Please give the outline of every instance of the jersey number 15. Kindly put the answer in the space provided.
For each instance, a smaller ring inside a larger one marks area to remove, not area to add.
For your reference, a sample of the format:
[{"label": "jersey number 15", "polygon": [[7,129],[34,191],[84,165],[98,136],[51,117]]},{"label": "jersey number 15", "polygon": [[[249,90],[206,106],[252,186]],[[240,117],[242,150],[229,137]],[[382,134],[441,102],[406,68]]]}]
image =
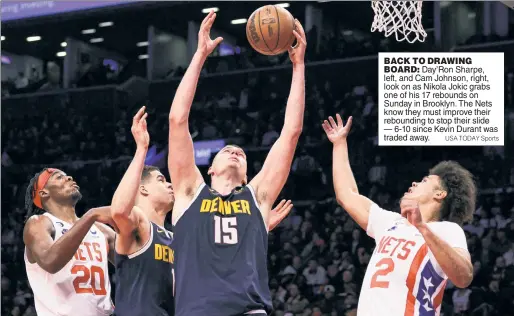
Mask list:
[{"label": "jersey number 15", "polygon": [[227,244],[232,245],[238,243],[237,224],[237,217],[226,217],[214,216],[214,224],[215,244]]}]

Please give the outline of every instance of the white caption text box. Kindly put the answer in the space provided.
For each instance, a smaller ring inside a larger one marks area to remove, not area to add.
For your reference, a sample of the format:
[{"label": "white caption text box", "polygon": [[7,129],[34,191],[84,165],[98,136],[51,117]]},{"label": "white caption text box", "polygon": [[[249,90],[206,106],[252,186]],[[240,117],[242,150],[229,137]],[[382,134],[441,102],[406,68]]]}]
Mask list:
[{"label": "white caption text box", "polygon": [[504,146],[504,53],[470,53],[379,53],[379,146]]}]

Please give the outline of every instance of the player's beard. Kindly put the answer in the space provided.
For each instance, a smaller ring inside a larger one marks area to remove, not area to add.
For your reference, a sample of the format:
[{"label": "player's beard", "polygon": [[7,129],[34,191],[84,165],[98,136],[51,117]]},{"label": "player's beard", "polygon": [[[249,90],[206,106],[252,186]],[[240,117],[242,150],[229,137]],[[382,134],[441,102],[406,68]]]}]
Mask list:
[{"label": "player's beard", "polygon": [[77,190],[71,194],[71,199],[73,203],[73,205],[76,205],[82,198],[82,193],[81,195],[80,191]]}]

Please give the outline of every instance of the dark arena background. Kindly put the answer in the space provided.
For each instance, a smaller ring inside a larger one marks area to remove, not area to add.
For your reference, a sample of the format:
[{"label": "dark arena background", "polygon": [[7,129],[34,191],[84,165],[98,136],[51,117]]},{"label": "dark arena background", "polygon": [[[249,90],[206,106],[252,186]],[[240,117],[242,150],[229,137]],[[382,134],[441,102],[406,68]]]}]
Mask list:
[{"label": "dark arena background", "polygon": [[[275,315],[355,315],[362,278],[375,244],[335,202],[331,166],[332,147],[321,128],[321,120],[336,113],[355,117],[349,144],[350,160],[360,191],[386,209],[397,209],[398,199],[414,181],[419,181],[432,165],[444,159],[455,159],[475,174],[479,196],[473,221],[465,226],[475,274],[472,284],[467,289],[456,289],[449,281],[442,306],[442,315],[514,315],[514,13],[499,2],[423,2],[423,23],[428,36],[424,43],[400,43],[379,33],[370,33],[373,14],[370,2],[342,2],[320,1],[282,3],[303,25],[307,34],[305,123],[290,175],[281,197],[293,200],[294,209],[278,228],[270,233],[268,260]],[[84,196],[77,209],[80,215],[91,207],[110,204],[115,189],[132,158],[135,148],[130,129],[132,117],[140,106],[148,106],[151,141],[146,163],[159,166],[167,176],[166,163],[169,109],[176,88],[196,48],[198,28],[208,8],[216,8],[218,17],[213,27],[215,36],[222,35],[225,40],[206,62],[192,109],[190,128],[194,140],[196,161],[205,175],[211,155],[228,143],[241,145],[248,155],[250,178],[259,170],[270,146],[279,135],[291,79],[291,66],[287,54],[264,57],[250,48],[245,33],[246,18],[265,2],[149,2],[133,1],[77,2],[37,1],[32,6],[2,1],[1,47],[2,163],[2,266],[2,315],[36,316],[32,294],[24,268],[23,226],[25,221],[24,196],[29,179],[43,167],[58,167],[76,179]],[[377,100],[378,52],[400,52],[460,51],[505,52],[505,147],[379,147],[377,139]]]}]

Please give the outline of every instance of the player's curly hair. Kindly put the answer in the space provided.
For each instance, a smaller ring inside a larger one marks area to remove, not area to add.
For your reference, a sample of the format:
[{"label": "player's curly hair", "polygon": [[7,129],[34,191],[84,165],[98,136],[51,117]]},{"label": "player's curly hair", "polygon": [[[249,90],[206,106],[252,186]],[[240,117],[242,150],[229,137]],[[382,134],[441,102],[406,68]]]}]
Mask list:
[{"label": "player's curly hair", "polygon": [[25,221],[27,221],[32,215],[36,214],[40,214],[44,213],[44,210],[36,206],[33,201],[35,194],[37,194],[35,187],[40,175],[48,169],[49,168],[44,168],[44,169],[34,175],[30,180],[26,190],[25,199],[25,208],[27,212],[26,215]]},{"label": "player's curly hair", "polygon": [[476,202],[477,190],[472,174],[458,163],[454,161],[443,161],[432,168],[429,172],[430,175],[437,175],[440,179],[442,189],[446,191],[447,195],[443,201],[440,213],[440,219],[442,220],[454,222],[460,225],[472,220]]}]

